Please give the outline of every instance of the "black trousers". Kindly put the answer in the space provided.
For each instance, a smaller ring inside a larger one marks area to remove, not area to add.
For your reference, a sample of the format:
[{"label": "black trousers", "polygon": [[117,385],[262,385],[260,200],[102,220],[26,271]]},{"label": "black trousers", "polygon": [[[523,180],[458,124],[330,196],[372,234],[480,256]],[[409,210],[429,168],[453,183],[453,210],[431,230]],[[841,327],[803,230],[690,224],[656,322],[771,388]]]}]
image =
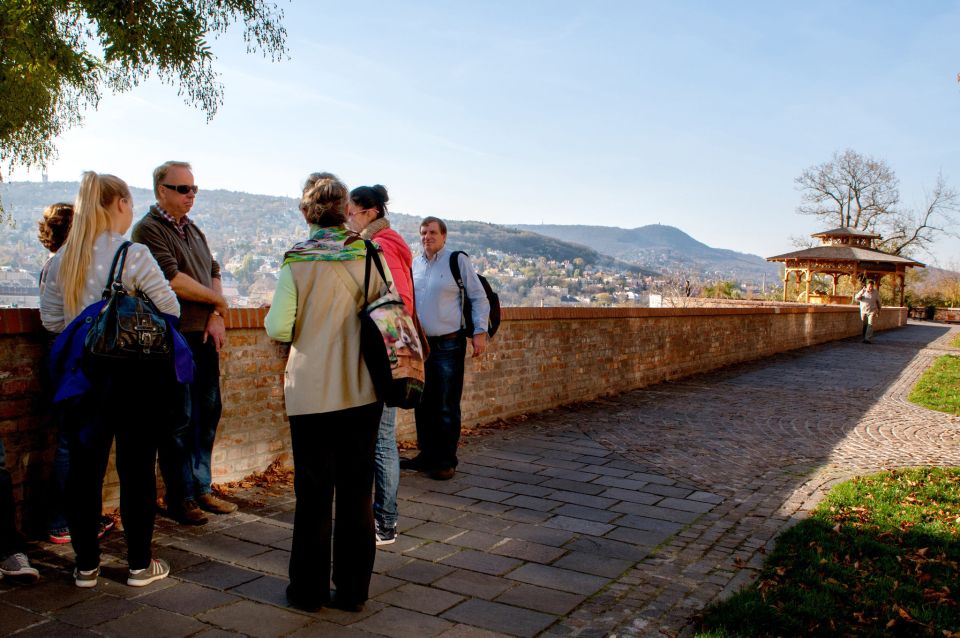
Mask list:
[{"label": "black trousers", "polygon": [[147,568],[152,556],[151,547],[156,505],[156,480],[155,469],[158,440],[170,429],[169,411],[162,408],[176,390],[172,367],[157,369],[117,364],[111,373],[92,377],[93,387],[88,393],[69,402],[64,408],[64,419],[68,434],[70,457],[67,486],[67,515],[77,568],[90,571],[100,564],[100,550],[98,536],[100,515],[102,511],[102,487],[112,443],[116,440],[116,467],[120,484],[120,512],[127,544],[129,569]]},{"label": "black trousers", "polygon": [[[374,451],[382,408],[381,402],[338,411],[290,417],[295,476],[294,485],[297,500],[289,572],[291,589],[300,600],[319,605],[327,601],[330,595],[331,551],[331,531],[333,538],[332,577],[339,598],[348,603],[366,602],[376,552],[372,506],[372,493],[374,470]],[[334,493],[336,497],[336,526],[333,530]]]}]

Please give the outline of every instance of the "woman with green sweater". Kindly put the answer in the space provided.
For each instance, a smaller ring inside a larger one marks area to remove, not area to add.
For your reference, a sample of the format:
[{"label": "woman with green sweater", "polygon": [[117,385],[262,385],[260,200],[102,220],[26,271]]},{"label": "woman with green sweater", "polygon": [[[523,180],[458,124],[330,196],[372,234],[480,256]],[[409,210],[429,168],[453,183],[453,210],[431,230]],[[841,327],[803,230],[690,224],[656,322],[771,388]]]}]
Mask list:
[{"label": "woman with green sweater", "polygon": [[[291,345],[284,377],[285,405],[290,424],[295,476],[296,507],[287,596],[291,605],[311,612],[325,605],[358,612],[366,601],[375,557],[374,526],[371,495],[374,470],[374,449],[382,406],[360,353],[360,323],[357,314],[362,303],[366,249],[363,240],[344,226],[348,190],[332,173],[312,173],[304,186],[300,209],[309,227],[309,239],[293,246],[284,257],[271,307],[264,321],[269,337]],[[374,300],[385,292],[384,282],[373,276],[367,293]],[[331,598],[329,587],[331,566],[330,541],[333,532],[332,577],[337,593]],[[336,527],[332,531],[334,492],[336,496]]]}]

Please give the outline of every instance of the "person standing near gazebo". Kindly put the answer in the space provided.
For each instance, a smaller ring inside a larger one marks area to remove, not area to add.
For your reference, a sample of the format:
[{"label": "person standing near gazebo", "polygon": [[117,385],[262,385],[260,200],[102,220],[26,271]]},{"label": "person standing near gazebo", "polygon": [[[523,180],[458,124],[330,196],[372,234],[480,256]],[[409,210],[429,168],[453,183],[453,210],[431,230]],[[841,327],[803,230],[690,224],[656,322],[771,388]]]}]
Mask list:
[{"label": "person standing near gazebo", "polygon": [[872,280],[868,280],[865,285],[853,298],[859,302],[863,329],[862,330],[862,343],[871,343],[873,332],[873,324],[876,317],[879,316],[881,305],[879,291]]}]

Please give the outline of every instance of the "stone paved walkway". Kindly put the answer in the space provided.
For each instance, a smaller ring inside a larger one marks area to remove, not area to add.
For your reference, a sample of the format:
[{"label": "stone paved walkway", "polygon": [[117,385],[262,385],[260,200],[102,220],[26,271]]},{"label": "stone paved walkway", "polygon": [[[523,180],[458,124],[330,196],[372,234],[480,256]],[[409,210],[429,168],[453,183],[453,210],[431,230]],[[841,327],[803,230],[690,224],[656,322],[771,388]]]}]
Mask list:
[{"label": "stone paved walkway", "polygon": [[878,335],[872,346],[849,339],[581,405],[555,410],[468,439],[456,479],[439,483],[406,471],[401,486],[401,534],[396,544],[378,550],[370,602],[359,615],[327,610],[311,615],[288,608],[284,598],[294,502],[288,487],[253,488],[240,493],[241,511],[200,528],[184,528],[158,518],[157,552],[174,566],[173,576],[139,591],[122,585],[124,544],[117,534],[106,543],[104,578],[95,590],[78,590],[69,578],[71,550],[41,543],[30,554],[44,576],[40,584],[27,587],[0,580],[0,635],[35,636],[363,636],[473,638],[500,636],[655,636],[692,634],[689,620],[702,606],[752,581],[776,534],[801,518],[830,486],[855,474],[891,467],[931,464],[960,465],[960,419],[912,406],[904,398],[915,380],[937,355],[956,351],[947,344],[959,329],[920,323]]}]

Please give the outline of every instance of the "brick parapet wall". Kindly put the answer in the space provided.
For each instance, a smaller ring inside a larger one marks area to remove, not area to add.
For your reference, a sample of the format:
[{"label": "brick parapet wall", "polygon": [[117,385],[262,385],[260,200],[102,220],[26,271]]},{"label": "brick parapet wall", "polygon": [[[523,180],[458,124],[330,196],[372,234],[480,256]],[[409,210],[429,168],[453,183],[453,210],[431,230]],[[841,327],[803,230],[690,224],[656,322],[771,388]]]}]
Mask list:
[{"label": "brick parapet wall", "polygon": [[[588,400],[793,349],[858,335],[861,323],[855,306],[779,306],[706,308],[504,308],[501,329],[481,359],[468,359],[463,402],[463,425],[476,426],[577,401]],[[262,330],[264,309],[232,309],[227,316],[228,342],[221,359],[224,410],[214,455],[214,482],[232,481],[264,468],[278,458],[289,462],[290,442],[283,407],[282,377],[287,348],[270,340]],[[41,376],[47,341],[36,310],[0,310],[0,425],[18,500],[28,503],[42,503],[55,438]],[[878,326],[882,330],[906,324],[907,308],[884,308]],[[398,423],[398,438],[410,441],[416,439],[412,411],[402,411]],[[105,502],[115,505],[117,498],[116,476],[111,465],[105,487]]]}]

